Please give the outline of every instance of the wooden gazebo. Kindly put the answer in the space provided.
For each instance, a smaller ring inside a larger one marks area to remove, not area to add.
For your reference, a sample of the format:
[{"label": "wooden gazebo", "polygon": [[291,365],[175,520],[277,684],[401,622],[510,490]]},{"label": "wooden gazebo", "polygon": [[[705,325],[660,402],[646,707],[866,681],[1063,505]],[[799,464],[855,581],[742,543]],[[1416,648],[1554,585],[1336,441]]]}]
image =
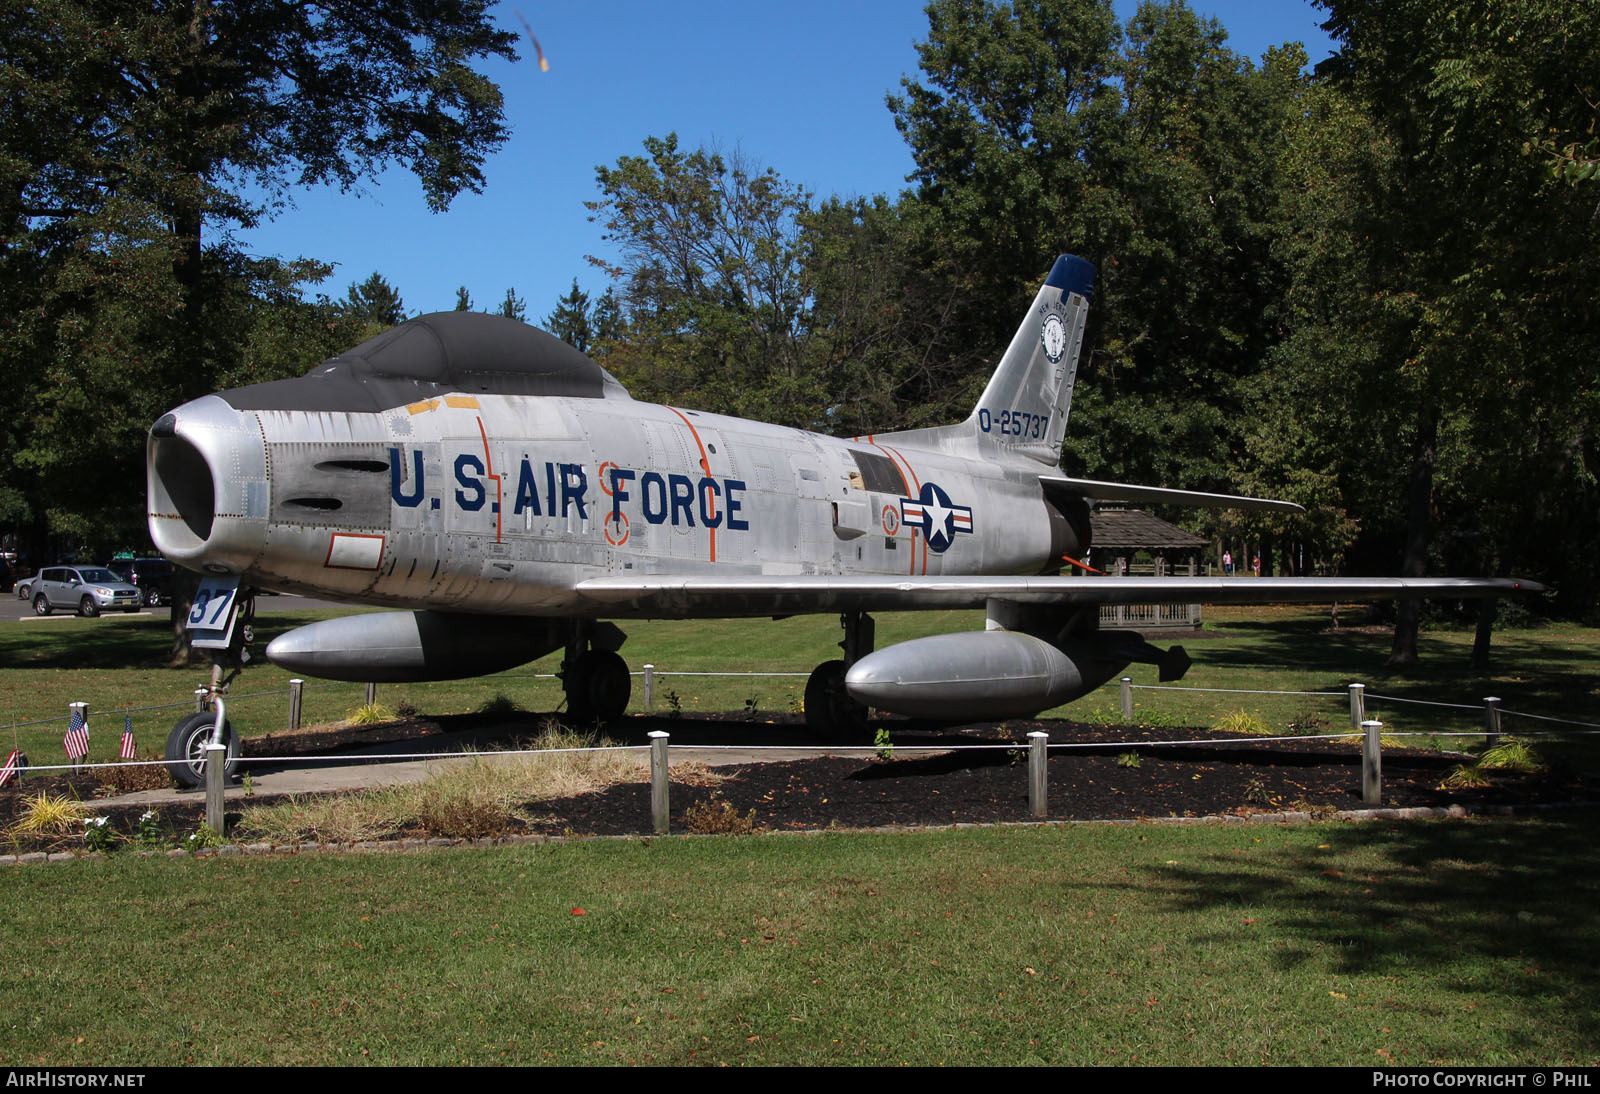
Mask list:
[{"label": "wooden gazebo", "polygon": [[[1089,564],[1108,574],[1164,576],[1173,575],[1197,576],[1200,572],[1200,559],[1211,546],[1208,540],[1137,509],[1100,506],[1091,513],[1092,546]],[[1107,627],[1158,630],[1188,627],[1198,628],[1201,624],[1201,604],[1114,605],[1102,608],[1101,623]]]}]

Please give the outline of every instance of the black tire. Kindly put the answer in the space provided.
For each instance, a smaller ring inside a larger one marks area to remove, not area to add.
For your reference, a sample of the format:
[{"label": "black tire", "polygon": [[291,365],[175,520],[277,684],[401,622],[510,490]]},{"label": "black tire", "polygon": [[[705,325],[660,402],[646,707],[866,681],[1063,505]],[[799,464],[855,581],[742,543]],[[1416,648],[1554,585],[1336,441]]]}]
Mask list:
[{"label": "black tire", "polygon": [[52,610],[48,600],[45,594],[39,593],[33,598],[33,605],[36,615],[41,616],[46,616],[50,615]]},{"label": "black tire", "polygon": [[[204,750],[210,739],[215,722],[215,714],[210,712],[196,712],[180,718],[167,738],[164,755],[167,770],[181,789],[197,789],[205,786],[205,771]],[[229,721],[224,723],[224,743],[226,747],[224,777],[230,780],[234,777],[238,758],[238,743]]]},{"label": "black tire", "polygon": [[631,677],[625,660],[614,651],[590,650],[580,655],[568,672],[565,683],[570,719],[576,722],[607,721],[620,717],[625,713],[631,694]]},{"label": "black tire", "polygon": [[809,677],[805,691],[805,715],[807,726],[824,739],[840,743],[861,743],[867,740],[868,708],[850,697],[845,687],[846,664],[841,660],[831,660],[818,666]]},{"label": "black tire", "polygon": [[100,613],[100,608],[98,602],[90,595],[84,595],[81,599],[78,608],[78,614],[85,618],[96,618]]}]

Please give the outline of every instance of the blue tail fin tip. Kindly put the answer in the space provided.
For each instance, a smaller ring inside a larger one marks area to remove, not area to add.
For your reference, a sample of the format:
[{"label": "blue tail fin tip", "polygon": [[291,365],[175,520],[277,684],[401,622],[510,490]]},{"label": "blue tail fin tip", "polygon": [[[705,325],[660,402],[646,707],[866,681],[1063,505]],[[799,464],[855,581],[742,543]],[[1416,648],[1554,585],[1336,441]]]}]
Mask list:
[{"label": "blue tail fin tip", "polygon": [[1083,296],[1086,300],[1092,297],[1096,268],[1092,263],[1073,255],[1063,254],[1058,257],[1046,281],[1046,285],[1062,290],[1065,295],[1075,293]]}]

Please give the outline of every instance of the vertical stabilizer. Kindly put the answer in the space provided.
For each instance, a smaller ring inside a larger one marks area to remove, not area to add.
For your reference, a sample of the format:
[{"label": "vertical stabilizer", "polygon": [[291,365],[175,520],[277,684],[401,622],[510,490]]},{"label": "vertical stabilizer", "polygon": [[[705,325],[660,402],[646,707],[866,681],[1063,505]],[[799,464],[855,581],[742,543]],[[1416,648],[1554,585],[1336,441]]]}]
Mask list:
[{"label": "vertical stabilizer", "polygon": [[1087,261],[1072,255],[1059,256],[985,389],[969,422],[982,435],[1013,451],[1052,466],[1059,462],[1096,269]]}]

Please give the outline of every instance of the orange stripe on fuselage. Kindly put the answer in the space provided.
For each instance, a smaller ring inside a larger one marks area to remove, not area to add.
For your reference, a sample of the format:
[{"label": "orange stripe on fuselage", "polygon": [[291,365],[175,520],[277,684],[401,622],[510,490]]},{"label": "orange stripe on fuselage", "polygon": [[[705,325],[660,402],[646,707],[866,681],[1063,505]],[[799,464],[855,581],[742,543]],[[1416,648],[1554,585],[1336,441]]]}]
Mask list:
[{"label": "orange stripe on fuselage", "polygon": [[[919,497],[921,489],[920,481],[909,461],[897,449],[886,449],[899,459],[904,464],[906,472],[911,475],[913,486]],[[921,574],[926,576],[928,563],[928,543],[924,536],[922,548]]]},{"label": "orange stripe on fuselage", "polygon": [[[887,447],[876,442],[873,435],[868,435],[867,442],[890,458],[901,471],[903,480],[908,474],[913,485],[906,493],[920,495],[920,482],[908,460],[896,450]],[[917,572],[917,547],[919,538],[917,530],[913,529],[911,535],[912,551],[908,573],[914,576]],[[927,546],[924,541],[922,552],[922,573],[926,575],[927,563]]]},{"label": "orange stripe on fuselage", "polygon": [[[496,483],[496,502],[495,506],[496,524],[496,543],[502,542],[503,501],[501,477],[493,472],[492,459],[485,429],[481,417],[477,419],[483,444],[487,477]],[[477,406],[474,399],[472,405]]]},{"label": "orange stripe on fuselage", "polygon": [[[706,448],[697,431],[685,414],[670,406],[666,408],[677,414],[688,428],[695,441],[700,453],[700,464],[705,478],[709,479],[711,475]],[[709,562],[716,562],[716,529],[708,526],[709,538]],[[707,508],[709,515],[714,518],[716,514],[713,501]],[[704,500],[703,493],[700,500]]]}]

